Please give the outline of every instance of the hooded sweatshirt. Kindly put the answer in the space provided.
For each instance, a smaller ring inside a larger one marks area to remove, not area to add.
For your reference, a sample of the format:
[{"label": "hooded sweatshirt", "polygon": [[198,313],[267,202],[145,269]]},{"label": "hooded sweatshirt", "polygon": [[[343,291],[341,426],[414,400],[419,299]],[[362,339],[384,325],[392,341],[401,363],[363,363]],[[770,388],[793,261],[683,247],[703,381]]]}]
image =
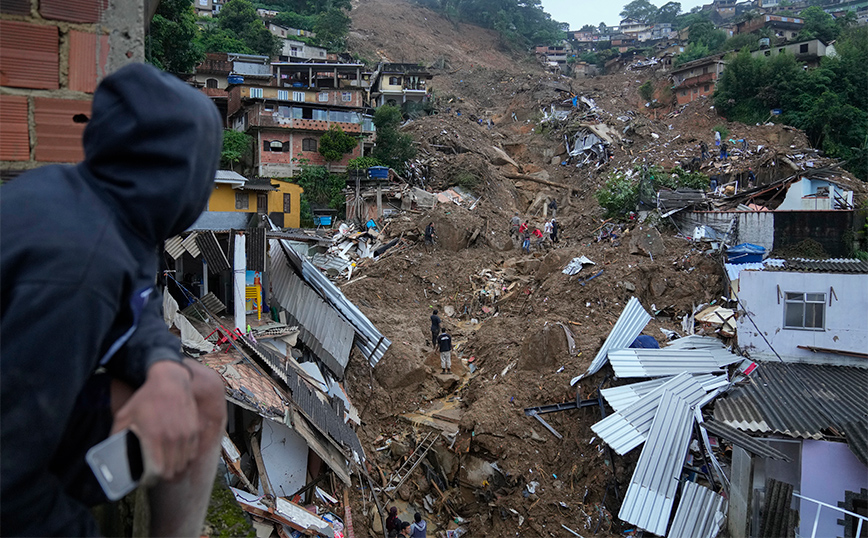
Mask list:
[{"label": "hooded sweatshirt", "polygon": [[0,284],[0,444],[0,485],[3,497],[1,526],[5,535],[90,535],[97,532],[84,506],[65,494],[60,480],[47,470],[83,385],[99,365],[135,388],[144,382],[149,366],[160,360],[180,360],[180,342],[169,333],[160,313],[161,300],[154,288],[158,267],[158,250],[164,240],[185,230],[202,213],[211,190],[221,147],[221,123],[218,112],[207,97],[173,77],[145,64],[132,64],[105,78],[93,97],[92,116],[84,132],[85,161],[73,166],[51,164],[24,174],[0,188],[0,265],[2,277]]},{"label": "hooded sweatshirt", "polygon": [[427,521],[422,520],[418,522],[413,522],[410,527],[411,535],[410,533],[411,538],[426,538],[427,530]]}]

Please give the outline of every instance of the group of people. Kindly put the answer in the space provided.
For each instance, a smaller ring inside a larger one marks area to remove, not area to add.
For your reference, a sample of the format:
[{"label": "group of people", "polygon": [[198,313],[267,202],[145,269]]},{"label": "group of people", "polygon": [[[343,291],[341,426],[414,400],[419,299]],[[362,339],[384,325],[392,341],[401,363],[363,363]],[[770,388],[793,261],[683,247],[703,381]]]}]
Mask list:
[{"label": "group of people", "polygon": [[438,310],[434,309],[430,318],[431,322],[432,345],[435,350],[439,349],[441,361],[441,374],[448,374],[451,370],[451,360],[452,340],[445,327],[441,327],[441,320],[438,315]]},{"label": "group of people", "polygon": [[510,236],[521,239],[522,245],[522,251],[529,254],[531,250],[531,241],[533,237],[534,249],[540,249],[545,241],[550,241],[555,244],[559,242],[558,233],[559,229],[559,225],[557,221],[554,217],[545,221],[542,232],[538,227],[534,227],[532,232],[529,220],[522,221],[516,212],[510,221]]},{"label": "group of people", "polygon": [[402,521],[397,517],[397,507],[391,507],[386,522],[386,530],[389,538],[403,537],[420,538],[426,538],[427,530],[427,522],[423,520],[419,512],[415,513],[413,523]]},{"label": "group of people", "polygon": [[[729,147],[725,141],[721,139],[720,131],[715,131],[715,146],[719,148],[719,157],[722,161],[728,159],[729,155]],[[700,149],[700,162],[710,158],[708,145],[704,141],[700,141],[699,147]],[[742,151],[747,151],[749,144],[746,138],[741,138],[736,141],[731,139],[728,141],[735,143],[737,142],[740,146]]]}]

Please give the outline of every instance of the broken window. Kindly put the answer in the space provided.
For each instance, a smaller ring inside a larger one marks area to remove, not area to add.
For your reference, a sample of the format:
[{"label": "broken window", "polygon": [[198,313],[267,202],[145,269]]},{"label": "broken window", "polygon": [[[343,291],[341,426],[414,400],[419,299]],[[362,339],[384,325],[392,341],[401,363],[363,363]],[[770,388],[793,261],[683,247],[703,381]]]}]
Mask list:
[{"label": "broken window", "polygon": [[784,328],[795,329],[824,330],[825,293],[816,293],[786,292],[785,296],[784,323]]},{"label": "broken window", "polygon": [[313,138],[306,138],[302,140],[302,151],[317,151],[317,140]]},{"label": "broken window", "polygon": [[352,93],[350,92],[342,92],[342,102],[351,102],[352,100]]},{"label": "broken window", "polygon": [[249,209],[249,194],[245,192],[236,192],[235,197],[235,207],[237,210],[244,209]]}]

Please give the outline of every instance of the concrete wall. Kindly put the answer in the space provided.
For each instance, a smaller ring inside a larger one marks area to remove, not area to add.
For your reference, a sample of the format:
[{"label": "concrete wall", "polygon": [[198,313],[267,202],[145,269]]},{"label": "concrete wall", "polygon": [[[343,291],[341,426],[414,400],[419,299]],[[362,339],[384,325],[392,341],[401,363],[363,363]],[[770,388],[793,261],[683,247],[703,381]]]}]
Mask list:
[{"label": "concrete wall", "polygon": [[847,230],[858,231],[853,228],[858,221],[855,211],[845,210],[803,210],[799,211],[774,211],[774,247],[779,248],[795,245],[807,239],[820,243],[827,254],[832,257],[850,257],[850,245],[846,245],[845,238]]},{"label": "concrete wall", "polygon": [[144,38],[145,12],[143,0],[111,0],[104,2],[68,2],[61,0],[5,0],[0,5],[0,33],[3,39],[0,56],[3,67],[0,73],[0,165],[6,178],[50,162],[78,162],[84,157],[80,138],[86,124],[72,119],[78,115],[90,116],[90,102],[97,84],[108,74],[129,63],[144,60]]},{"label": "concrete wall", "polygon": [[[868,274],[856,274],[801,273],[777,271],[742,271],[739,278],[740,298],[744,306],[773,348],[787,361],[868,367],[867,360],[837,354],[817,353],[797,348],[801,345],[848,351],[864,352],[868,346]],[[825,328],[821,330],[784,329],[785,292],[808,292],[825,294]],[[749,352],[752,358],[773,359],[774,354],[745,315],[738,318],[738,343],[741,348]],[[834,289],[834,296],[829,292]]]},{"label": "concrete wall", "polygon": [[736,220],[735,230],[737,235],[733,240],[733,244],[750,243],[762,246],[770,251],[774,248],[775,238],[775,216],[774,212],[755,211],[704,212],[682,212],[672,215],[682,232],[688,235],[692,235],[694,227],[703,225],[711,228],[724,235],[729,228],[732,218]]},{"label": "concrete wall", "polygon": [[[268,206],[269,214],[283,213],[283,226],[297,228],[300,224],[300,200],[303,190],[299,185],[285,181],[276,180],[272,183],[277,185],[277,191],[267,191],[268,197]],[[211,196],[206,210],[216,212],[235,212],[252,213],[257,212],[257,192],[234,189],[229,185],[221,184],[216,184]],[[235,209],[236,194],[248,195],[248,209]],[[291,198],[290,211],[284,213],[284,194],[289,194]]]},{"label": "concrete wall", "polygon": [[[804,496],[836,506],[845,499],[845,491],[859,492],[863,488],[868,488],[868,469],[853,454],[845,443],[810,440],[804,440],[802,450],[802,479],[799,493]],[[844,535],[844,528],[836,522],[843,518],[843,514],[824,507],[820,513],[816,536],[836,537]],[[807,501],[800,501],[801,522],[799,533],[803,536],[810,536],[813,526],[817,505]]]}]

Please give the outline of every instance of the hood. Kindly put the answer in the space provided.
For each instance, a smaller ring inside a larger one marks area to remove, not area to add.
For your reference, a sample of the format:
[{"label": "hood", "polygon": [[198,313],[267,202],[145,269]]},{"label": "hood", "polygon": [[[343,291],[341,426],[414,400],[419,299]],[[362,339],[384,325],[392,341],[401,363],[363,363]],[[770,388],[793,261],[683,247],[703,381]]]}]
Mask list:
[{"label": "hood", "polygon": [[147,241],[158,243],[183,231],[194,222],[205,207],[212,190],[222,144],[221,120],[214,104],[202,93],[185,84],[175,77],[146,64],[130,64],[107,77],[96,90],[93,101],[92,116],[84,132],[85,161],[79,166],[96,191],[113,205],[120,218]]}]

